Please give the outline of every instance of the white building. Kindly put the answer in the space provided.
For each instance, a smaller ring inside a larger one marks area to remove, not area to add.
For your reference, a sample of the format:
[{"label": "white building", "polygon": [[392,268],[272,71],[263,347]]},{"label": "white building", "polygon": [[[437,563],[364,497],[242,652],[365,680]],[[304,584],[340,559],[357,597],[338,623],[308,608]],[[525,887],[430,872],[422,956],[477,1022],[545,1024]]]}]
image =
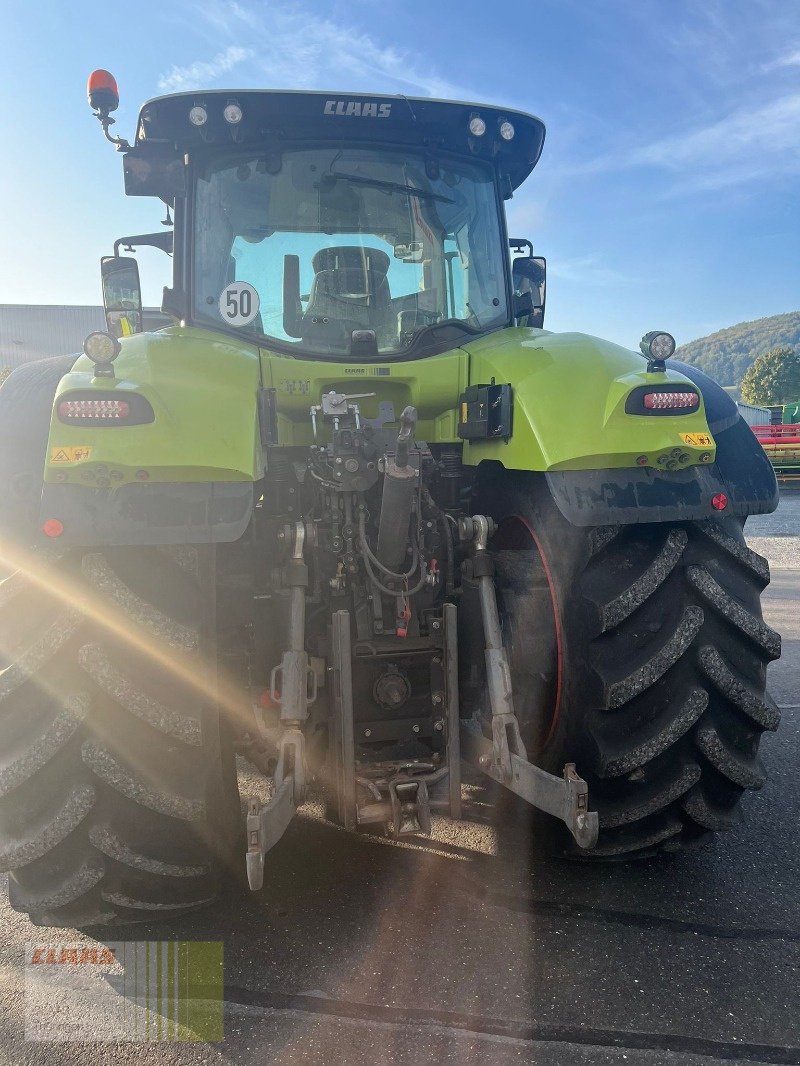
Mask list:
[{"label": "white building", "polygon": [[[84,339],[88,333],[106,329],[103,308],[98,306],[0,304],[0,380],[10,371],[23,364],[44,358],[81,352]],[[144,329],[159,329],[172,321],[155,308],[145,308],[144,313]]]}]

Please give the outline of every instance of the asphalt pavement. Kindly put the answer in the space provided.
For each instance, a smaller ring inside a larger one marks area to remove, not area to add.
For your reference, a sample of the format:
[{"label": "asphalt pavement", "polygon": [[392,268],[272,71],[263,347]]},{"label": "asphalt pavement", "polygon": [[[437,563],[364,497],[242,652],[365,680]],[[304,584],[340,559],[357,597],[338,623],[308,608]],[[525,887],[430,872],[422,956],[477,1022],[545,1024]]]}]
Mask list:
[{"label": "asphalt pavement", "polygon": [[800,493],[789,492],[775,515],[752,521],[753,543],[776,567],[765,600],[765,619],[784,635],[784,658],[770,667],[770,689],[784,712],[779,732],[765,737],[761,757],[770,777],[762,792],[745,797],[742,822],[709,844],[660,862],[598,867],[560,863],[537,855],[524,821],[497,829],[489,795],[477,784],[466,786],[467,821],[436,820],[433,839],[394,845],[380,838],[347,834],[328,825],[314,807],[302,814],[268,858],[267,888],[253,896],[233,887],[218,908],[184,919],[133,928],[112,938],[222,940],[225,946],[225,1039],[216,1044],[34,1044],[23,1040],[24,999],[21,961],[26,940],[94,942],[73,930],[36,930],[2,898],[0,1062],[68,1066],[87,1063],[232,1063],[321,1064],[526,1062],[546,1066],[742,1062],[800,1063],[800,779]]}]

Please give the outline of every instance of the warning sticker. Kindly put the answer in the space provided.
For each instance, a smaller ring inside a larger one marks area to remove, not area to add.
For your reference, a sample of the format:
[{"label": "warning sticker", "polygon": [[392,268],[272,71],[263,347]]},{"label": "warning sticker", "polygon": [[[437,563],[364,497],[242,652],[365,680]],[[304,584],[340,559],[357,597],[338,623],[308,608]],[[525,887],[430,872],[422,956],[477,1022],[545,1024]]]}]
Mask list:
[{"label": "warning sticker", "polygon": [[87,460],[90,456],[91,449],[87,446],[70,446],[68,447],[57,447],[51,449],[50,460],[51,464],[62,463],[72,463]]},{"label": "warning sticker", "polygon": [[711,447],[714,443],[712,438],[709,434],[699,433],[685,433],[680,435],[684,443],[700,447]]}]

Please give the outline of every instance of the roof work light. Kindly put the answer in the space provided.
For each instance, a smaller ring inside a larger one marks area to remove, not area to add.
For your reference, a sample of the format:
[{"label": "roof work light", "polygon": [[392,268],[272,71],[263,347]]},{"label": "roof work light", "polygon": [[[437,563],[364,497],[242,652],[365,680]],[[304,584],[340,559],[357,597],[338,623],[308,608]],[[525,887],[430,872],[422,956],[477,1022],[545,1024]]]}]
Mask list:
[{"label": "roof work light", "polygon": [[225,122],[231,125],[237,125],[242,122],[243,114],[242,109],[236,101],[231,101],[224,107],[223,115]]}]

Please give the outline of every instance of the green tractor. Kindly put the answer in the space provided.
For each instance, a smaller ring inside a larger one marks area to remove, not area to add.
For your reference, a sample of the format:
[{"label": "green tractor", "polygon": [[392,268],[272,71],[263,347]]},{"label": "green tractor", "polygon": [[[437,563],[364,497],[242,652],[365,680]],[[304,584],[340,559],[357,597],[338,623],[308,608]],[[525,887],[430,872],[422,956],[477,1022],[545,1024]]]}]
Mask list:
[{"label": "green tractor", "polygon": [[[546,132],[540,119],[507,108],[401,97],[265,91],[179,93],[143,105],[132,145],[109,133],[119,96],[112,76],[100,70],[89,81],[90,104],[123,158],[126,193],[163,200],[170,229],[120,238],[100,266],[108,331],[88,336],[83,355],[17,369],[0,388],[3,582],[0,586],[0,867],[10,872],[11,903],[38,923],[75,926],[169,916],[211,901],[237,870],[257,890],[269,872],[269,853],[308,796],[323,796],[328,819],[349,830],[429,834],[432,812],[461,818],[461,767],[487,776],[534,807],[536,829],[559,854],[606,861],[670,853],[734,823],[742,793],[763,784],[757,744],[780,717],[765,688],[766,664],[780,654],[780,639],[762,620],[759,597],[769,578],[767,565],[742,539],[746,516],[775,509],[778,489],[769,462],[725,392],[696,369],[673,361],[674,341],[666,332],[648,332],[637,352],[585,335],[544,329],[546,265],[527,240],[507,235],[504,205],[537,164]],[[144,333],[137,261],[120,250],[150,244],[172,255],[174,275],[162,302],[172,324]],[[261,791],[239,799],[237,755]]]}]

